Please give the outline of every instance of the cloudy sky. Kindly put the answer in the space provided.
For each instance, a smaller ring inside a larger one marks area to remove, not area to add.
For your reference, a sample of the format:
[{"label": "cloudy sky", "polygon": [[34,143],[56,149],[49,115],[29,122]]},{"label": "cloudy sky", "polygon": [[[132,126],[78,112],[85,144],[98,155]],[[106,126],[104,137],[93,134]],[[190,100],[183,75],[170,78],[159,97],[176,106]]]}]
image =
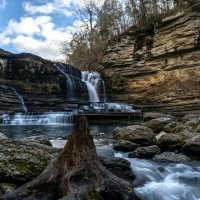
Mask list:
[{"label": "cloudy sky", "polygon": [[17,53],[26,52],[35,54],[48,59],[55,60],[61,58],[59,51],[59,44],[63,41],[69,40],[71,31],[76,18],[73,9],[74,5],[81,0],[30,0],[32,1],[24,0],[0,0],[0,48],[9,51],[13,53]]}]

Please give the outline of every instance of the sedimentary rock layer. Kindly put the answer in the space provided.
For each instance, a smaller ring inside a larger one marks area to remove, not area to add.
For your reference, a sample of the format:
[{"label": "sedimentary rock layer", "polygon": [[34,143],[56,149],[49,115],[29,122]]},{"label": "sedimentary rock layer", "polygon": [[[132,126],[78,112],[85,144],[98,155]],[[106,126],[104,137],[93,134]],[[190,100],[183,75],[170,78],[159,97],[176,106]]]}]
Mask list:
[{"label": "sedimentary rock layer", "polygon": [[137,105],[141,105],[145,108],[174,113],[182,111],[188,112],[189,111],[200,110],[200,89],[199,91],[200,80],[200,6],[196,5],[190,11],[177,13],[172,16],[165,18],[158,22],[156,26],[148,30],[138,31],[133,27],[125,34],[109,42],[108,46],[100,67],[103,72],[107,85],[110,90],[110,98],[114,101],[121,101],[133,103]]}]

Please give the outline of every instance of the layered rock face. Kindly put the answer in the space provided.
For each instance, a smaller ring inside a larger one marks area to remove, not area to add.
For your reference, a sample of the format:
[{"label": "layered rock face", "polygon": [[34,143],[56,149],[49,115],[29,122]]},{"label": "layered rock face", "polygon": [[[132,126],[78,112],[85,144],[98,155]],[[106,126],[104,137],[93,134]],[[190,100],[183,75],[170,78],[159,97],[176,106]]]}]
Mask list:
[{"label": "layered rock face", "polygon": [[[70,107],[69,102],[72,101],[84,101],[88,99],[87,92],[87,88],[84,82],[80,83],[81,72],[70,65],[66,65],[58,63],[56,64],[48,60],[46,60],[38,56],[26,53],[17,54],[13,54],[0,49],[0,113],[10,112],[19,112],[23,111],[20,98],[16,93],[20,94],[23,98],[24,102],[28,109],[28,111],[40,112],[52,110],[56,110],[60,111],[67,107]],[[69,79],[73,84],[77,91],[75,91],[77,99],[70,99],[72,94],[69,94],[69,89],[66,84]],[[65,73],[69,74],[69,78],[65,77]]]},{"label": "layered rock face", "polygon": [[110,90],[110,98],[114,101],[128,102],[133,103],[136,105],[142,105],[144,109],[161,111],[164,112],[170,112],[174,114],[181,111],[188,112],[200,110],[200,92],[199,88],[200,82],[200,6],[198,5],[192,8],[189,12],[181,13],[162,19],[154,28],[143,31],[138,31],[132,28],[125,34],[109,42],[106,53],[103,58],[102,62],[100,66],[104,74],[104,78]]}]

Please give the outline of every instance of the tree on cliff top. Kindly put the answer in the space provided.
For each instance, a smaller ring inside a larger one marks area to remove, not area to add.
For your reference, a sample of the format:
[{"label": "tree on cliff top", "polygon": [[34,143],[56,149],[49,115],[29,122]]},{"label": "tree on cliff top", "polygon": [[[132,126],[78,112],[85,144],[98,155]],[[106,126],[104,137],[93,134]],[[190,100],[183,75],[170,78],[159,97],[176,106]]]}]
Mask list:
[{"label": "tree on cliff top", "polygon": [[98,158],[92,136],[91,136],[86,118],[83,116],[78,121],[75,126],[74,130],[68,139],[68,141],[58,158],[49,164],[43,172],[33,181],[29,182],[12,192],[6,194],[0,198],[2,200],[54,200],[58,199],[67,200],[113,200],[135,200],[134,192],[131,184],[128,182],[117,177],[105,169]]},{"label": "tree on cliff top", "polygon": [[[130,27],[132,26],[136,29],[146,29],[150,27],[155,24],[158,20],[162,18],[163,14],[170,14],[173,10],[176,11],[185,9],[194,4],[198,2],[198,0],[83,0],[81,3],[77,4],[75,12],[80,25],[81,23],[81,28],[77,27],[74,32],[72,40],[63,42],[61,46],[61,53],[65,55],[67,62],[82,70],[89,69],[95,69],[95,65],[100,61],[107,43],[111,39],[116,36],[118,36],[124,32]],[[84,45],[82,44],[84,38]],[[80,37],[75,37],[78,35]],[[79,39],[79,42],[76,41]]]}]

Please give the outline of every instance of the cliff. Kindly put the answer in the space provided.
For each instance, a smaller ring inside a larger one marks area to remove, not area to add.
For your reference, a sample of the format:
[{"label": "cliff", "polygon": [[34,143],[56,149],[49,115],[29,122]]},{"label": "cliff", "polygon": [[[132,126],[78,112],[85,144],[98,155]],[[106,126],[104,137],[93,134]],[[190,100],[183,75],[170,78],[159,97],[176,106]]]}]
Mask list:
[{"label": "cliff", "polygon": [[200,83],[200,5],[198,4],[189,10],[184,12],[180,12],[165,18],[158,22],[156,26],[151,29],[139,31],[132,27],[126,33],[115,39],[109,42],[106,52],[101,63],[100,68],[103,72],[107,85],[110,91],[110,98],[112,101],[127,102],[140,106],[144,109],[175,113],[196,111],[200,110],[200,91],[199,87]]},{"label": "cliff", "polygon": [[[88,98],[87,93],[87,89],[86,84],[80,81],[81,76],[81,72],[72,66],[53,62],[32,54],[27,53],[15,54],[0,49],[0,113],[17,112],[23,111],[22,104],[21,96],[29,112],[41,112],[53,110],[54,111],[64,111],[68,107],[70,110],[70,106],[75,106],[76,101],[86,101]],[[73,96],[70,94],[70,88],[67,88],[66,82],[70,80],[73,84],[74,87]],[[68,78],[63,72],[69,73]],[[73,101],[73,105],[69,104]]]}]

